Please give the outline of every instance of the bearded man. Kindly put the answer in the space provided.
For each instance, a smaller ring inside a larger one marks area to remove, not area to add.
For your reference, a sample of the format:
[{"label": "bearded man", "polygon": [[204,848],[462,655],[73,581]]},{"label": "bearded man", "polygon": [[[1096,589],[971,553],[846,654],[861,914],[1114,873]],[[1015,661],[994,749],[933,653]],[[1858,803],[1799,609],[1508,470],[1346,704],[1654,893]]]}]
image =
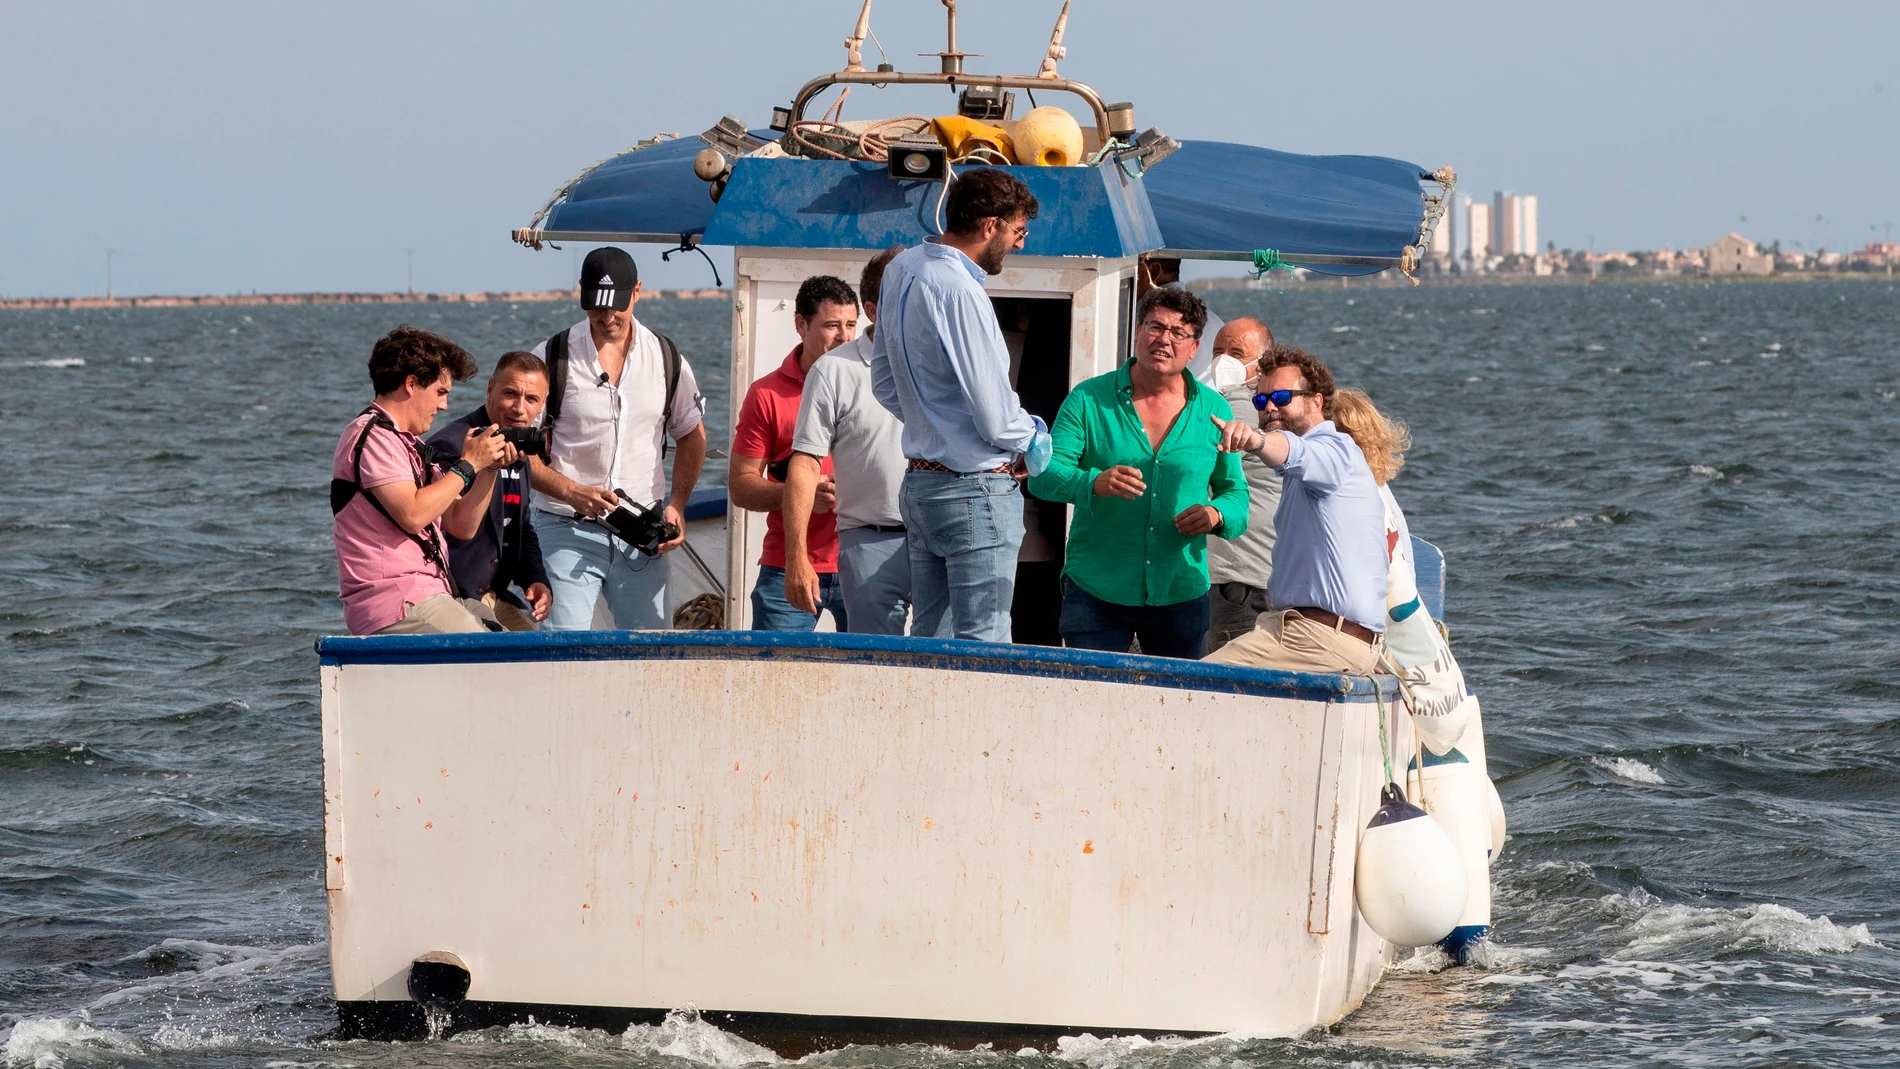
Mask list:
[{"label": "bearded man", "polygon": [[975,168],[956,178],[945,197],[946,234],[897,255],[885,270],[871,368],[875,399],[903,423],[902,447],[909,464],[898,496],[911,564],[914,635],[1008,642],[1018,552],[1024,535],[1023,500],[1017,485],[1021,459],[1040,430],[1009,384],[1010,355],[982,280],[1002,272],[1005,257],[1022,248],[1039,203],[1023,182],[1000,168]]}]

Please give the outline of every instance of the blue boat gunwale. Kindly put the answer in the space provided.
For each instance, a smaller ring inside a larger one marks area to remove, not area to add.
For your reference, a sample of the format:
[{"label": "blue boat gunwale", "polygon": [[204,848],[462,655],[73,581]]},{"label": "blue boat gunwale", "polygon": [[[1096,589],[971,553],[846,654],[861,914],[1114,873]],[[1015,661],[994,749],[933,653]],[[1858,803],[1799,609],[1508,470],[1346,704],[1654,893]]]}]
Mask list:
[{"label": "blue boat gunwale", "polygon": [[[597,631],[388,636],[330,636],[317,639],[315,649],[323,666],[472,664],[628,660],[770,660],[936,669],[1113,683],[1167,689],[1329,702],[1374,702],[1373,680],[1363,677],[1258,669],[1205,662],[1065,648],[944,639],[838,633],[716,631]],[[1381,698],[1398,700],[1397,680],[1383,675],[1377,677]]]}]

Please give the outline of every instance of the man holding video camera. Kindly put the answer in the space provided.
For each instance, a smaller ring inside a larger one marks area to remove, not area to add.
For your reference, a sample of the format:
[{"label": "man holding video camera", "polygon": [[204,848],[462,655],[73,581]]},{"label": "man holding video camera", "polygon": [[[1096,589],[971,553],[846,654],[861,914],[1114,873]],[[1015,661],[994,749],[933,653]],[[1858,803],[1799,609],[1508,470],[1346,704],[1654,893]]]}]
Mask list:
[{"label": "man holding video camera", "polygon": [[[531,458],[535,520],[554,601],[545,626],[554,631],[591,628],[595,602],[604,593],[616,629],[657,629],[667,627],[664,608],[668,563],[659,557],[684,542],[684,509],[703,467],[707,446],[703,425],[704,404],[691,369],[672,341],[636,321],[632,313],[641,289],[633,259],[622,249],[602,246],[583,260],[580,282],[581,304],[588,317],[533,350],[548,365],[550,381],[545,419],[549,459]],[[670,495],[662,465],[668,436],[676,442]],[[613,519],[621,535],[594,521]]]},{"label": "man holding video camera", "polygon": [[480,600],[509,631],[531,631],[549,615],[553,600],[538,538],[529,514],[531,498],[529,456],[545,453],[545,435],[535,424],[544,409],[548,387],[546,363],[529,352],[515,351],[502,355],[488,381],[485,404],[450,424],[428,439],[434,456],[447,465],[458,459],[469,430],[492,426],[521,452],[517,460],[495,470],[495,488],[480,526],[472,538],[448,537],[450,566],[464,597]]}]

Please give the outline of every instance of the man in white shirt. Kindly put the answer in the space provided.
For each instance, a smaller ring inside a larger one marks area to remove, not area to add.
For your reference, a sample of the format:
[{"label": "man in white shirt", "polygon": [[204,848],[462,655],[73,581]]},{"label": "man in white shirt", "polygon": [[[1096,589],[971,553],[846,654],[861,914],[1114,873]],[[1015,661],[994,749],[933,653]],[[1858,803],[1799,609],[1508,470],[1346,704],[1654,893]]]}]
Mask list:
[{"label": "man in white shirt", "polygon": [[[535,523],[555,599],[546,623],[548,630],[584,630],[591,626],[596,600],[604,593],[616,629],[663,629],[667,561],[627,545],[592,521],[617,507],[616,487],[641,504],[665,499],[664,518],[681,533],[656,547],[661,555],[684,542],[684,510],[702,469],[707,450],[701,398],[691,369],[670,340],[633,319],[640,288],[634,260],[620,248],[605,247],[592,250],[583,262],[580,281],[581,303],[588,318],[533,350],[549,364],[551,383],[543,424],[549,435],[549,459],[534,461]],[[671,493],[661,466],[668,436],[676,442]]]}]

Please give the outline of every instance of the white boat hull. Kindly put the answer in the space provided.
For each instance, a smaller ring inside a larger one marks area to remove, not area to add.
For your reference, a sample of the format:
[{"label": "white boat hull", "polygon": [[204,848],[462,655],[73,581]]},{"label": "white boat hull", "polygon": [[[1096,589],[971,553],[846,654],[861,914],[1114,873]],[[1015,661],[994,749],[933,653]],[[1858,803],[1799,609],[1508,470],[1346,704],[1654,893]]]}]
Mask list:
[{"label": "white boat hull", "polygon": [[410,961],[430,950],[458,954],[470,971],[469,1022],[513,1006],[655,1011],[688,1005],[734,1015],[954,1023],[1036,1031],[1247,1032],[1288,1035],[1338,1020],[1361,1003],[1391,955],[1352,908],[1353,847],[1382,783],[1376,714],[1368,692],[1337,701],[1342,680],[1060,650],[866,637],[656,633],[325,640],[322,682],[332,969],[346,1024],[416,1015],[405,988]]}]

